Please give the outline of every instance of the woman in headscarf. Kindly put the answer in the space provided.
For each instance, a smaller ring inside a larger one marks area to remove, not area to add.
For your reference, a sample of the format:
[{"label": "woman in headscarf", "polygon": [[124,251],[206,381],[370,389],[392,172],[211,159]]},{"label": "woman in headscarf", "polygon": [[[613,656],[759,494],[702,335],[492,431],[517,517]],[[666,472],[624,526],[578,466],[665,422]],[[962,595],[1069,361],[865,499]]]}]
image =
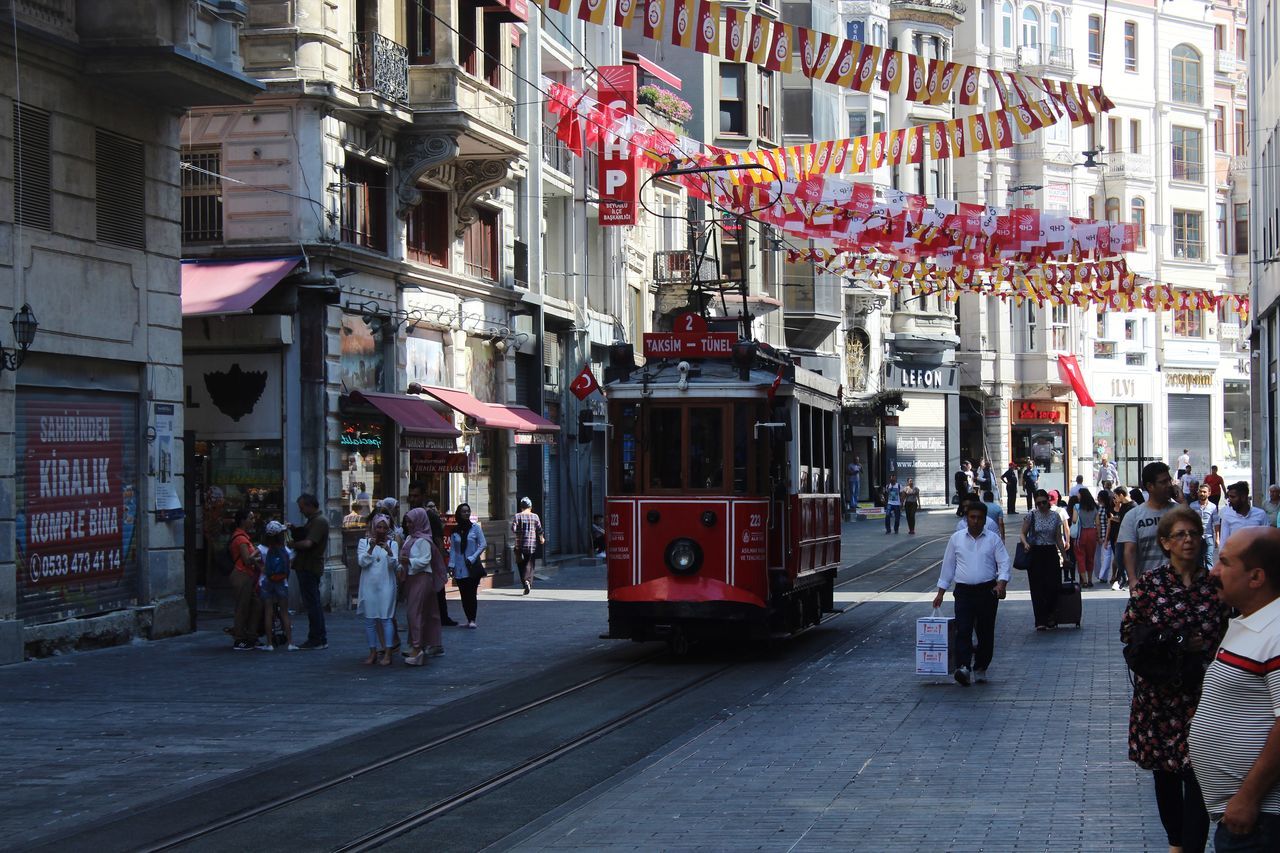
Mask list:
[{"label": "woman in headscarf", "polygon": [[391,665],[394,632],[393,622],[396,606],[396,587],[395,568],[399,555],[399,547],[390,534],[391,522],[386,514],[377,514],[372,520],[368,536],[359,541],[357,549],[358,563],[361,569],[359,581],[359,614],[365,618],[365,629],[369,653],[363,664],[370,665],[376,661],[382,666]]},{"label": "woman in headscarf", "polygon": [[410,510],[405,517],[407,537],[399,553],[401,572],[406,587],[407,611],[411,649],[405,660],[406,665],[421,666],[426,658],[443,655],[440,617],[436,600],[437,589],[443,587],[446,564],[433,542],[431,524],[426,510],[420,507]]}]

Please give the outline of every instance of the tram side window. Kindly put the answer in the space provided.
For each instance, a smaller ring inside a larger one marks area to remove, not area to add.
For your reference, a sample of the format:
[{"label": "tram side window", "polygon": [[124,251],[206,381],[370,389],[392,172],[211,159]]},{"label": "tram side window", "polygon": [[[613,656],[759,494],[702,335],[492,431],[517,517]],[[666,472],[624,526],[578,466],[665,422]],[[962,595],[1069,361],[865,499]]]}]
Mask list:
[{"label": "tram side window", "polygon": [[724,482],[723,409],[691,407],[689,411],[689,477],[688,488],[693,489],[704,489],[723,488]]},{"label": "tram side window", "polygon": [[618,494],[632,494],[636,492],[638,477],[638,459],[637,454],[638,444],[637,433],[639,406],[633,403],[625,403],[620,406],[615,421],[618,425],[618,451],[619,457],[616,462],[616,481],[614,491]]},{"label": "tram side window", "polygon": [[734,407],[733,454],[733,491],[738,494],[747,493],[749,486],[748,478],[751,434],[754,411],[750,404],[737,403]]},{"label": "tram side window", "polygon": [[682,411],[678,408],[663,408],[655,407],[650,410],[647,437],[649,468],[649,488],[666,489],[681,489],[681,466],[684,455],[682,437]]},{"label": "tram side window", "polygon": [[800,467],[799,474],[799,493],[807,493],[812,491],[812,454],[813,450],[812,433],[812,410],[810,406],[803,404],[799,404],[799,435],[800,439],[799,458]]}]

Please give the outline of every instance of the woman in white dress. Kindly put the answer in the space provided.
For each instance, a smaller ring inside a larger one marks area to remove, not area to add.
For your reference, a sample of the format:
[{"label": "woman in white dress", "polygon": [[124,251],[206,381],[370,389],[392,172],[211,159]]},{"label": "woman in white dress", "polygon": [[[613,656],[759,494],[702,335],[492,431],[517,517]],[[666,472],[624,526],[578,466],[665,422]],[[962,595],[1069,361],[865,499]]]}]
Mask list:
[{"label": "woman in white dress", "polygon": [[396,606],[396,568],[399,552],[398,544],[390,536],[390,520],[385,514],[379,514],[372,519],[368,536],[358,542],[357,557],[361,572],[359,586],[359,613],[365,618],[365,631],[370,653],[363,663],[370,666],[376,661],[382,666],[390,665],[394,632],[393,622]]}]

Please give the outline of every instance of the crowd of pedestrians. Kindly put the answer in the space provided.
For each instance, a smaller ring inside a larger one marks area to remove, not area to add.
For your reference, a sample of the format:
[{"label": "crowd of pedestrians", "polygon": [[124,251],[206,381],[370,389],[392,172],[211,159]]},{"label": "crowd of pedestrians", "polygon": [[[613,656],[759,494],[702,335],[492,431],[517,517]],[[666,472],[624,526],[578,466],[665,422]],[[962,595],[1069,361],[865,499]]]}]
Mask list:
[{"label": "crowd of pedestrians", "polygon": [[[390,666],[399,652],[405,665],[417,666],[444,654],[442,627],[456,626],[477,629],[478,587],[488,571],[484,562],[489,544],[468,503],[460,503],[453,514],[453,529],[446,537],[446,524],[432,500],[425,499],[420,482],[409,488],[408,511],[398,520],[399,502],[390,496],[377,502],[362,522],[364,535],[356,542],[354,571],[358,572],[357,612],[362,618],[368,654],[364,664]],[[232,633],[234,650],[273,650],[278,643],[291,650],[323,650],[328,642],[320,590],[330,529],[315,495],[304,494],[296,501],[304,523],[291,529],[278,520],[268,521],[261,531],[262,544],[254,544],[258,529],[256,513],[247,508],[235,512],[228,553],[232,567],[230,582],[235,606]],[[518,573],[526,595],[531,590],[535,563],[546,541],[542,523],[529,498],[523,498],[510,526]],[[296,646],[288,606],[290,573],[296,576],[303,607],[308,616],[308,637]],[[448,618],[446,590],[450,578],[458,590],[465,622]],[[401,645],[399,614],[404,618],[408,645]],[[357,526],[344,518],[345,529]]]}]

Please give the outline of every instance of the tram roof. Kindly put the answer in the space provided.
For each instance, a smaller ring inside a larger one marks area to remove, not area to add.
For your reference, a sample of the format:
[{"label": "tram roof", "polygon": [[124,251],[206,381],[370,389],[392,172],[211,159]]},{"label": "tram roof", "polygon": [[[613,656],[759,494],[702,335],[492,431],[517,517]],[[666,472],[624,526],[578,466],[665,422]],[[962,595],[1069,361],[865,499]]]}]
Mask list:
[{"label": "tram roof", "polygon": [[[766,396],[778,376],[779,368],[766,364],[753,366],[745,381],[740,378],[738,367],[728,360],[718,359],[687,360],[690,365],[687,390],[680,390],[679,359],[650,359],[645,365],[632,371],[627,379],[608,382],[606,386],[611,397],[622,398],[642,397],[677,398],[688,396],[709,396],[751,398]],[[789,363],[781,366],[783,377],[777,388],[776,397],[798,396],[819,399],[834,403],[838,401],[839,383],[803,367]]]}]

